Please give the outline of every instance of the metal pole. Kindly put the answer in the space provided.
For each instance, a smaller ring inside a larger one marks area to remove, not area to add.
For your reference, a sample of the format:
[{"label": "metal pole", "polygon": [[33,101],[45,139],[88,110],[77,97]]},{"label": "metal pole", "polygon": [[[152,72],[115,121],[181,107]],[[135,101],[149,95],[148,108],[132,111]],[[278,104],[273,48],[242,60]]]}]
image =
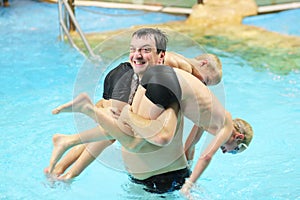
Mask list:
[{"label": "metal pole", "polygon": [[63,0],[64,3],[67,10],[69,14],[69,16],[72,20],[75,26],[76,28],[77,26],[77,30],[87,49],[90,55],[95,58],[97,57],[92,50],[87,41],[77,21],[70,7],[66,1],[67,0]]},{"label": "metal pole", "polygon": [[59,0],[58,3],[59,17],[59,23],[60,37],[61,41],[65,40],[64,39],[64,32],[62,26],[63,17],[62,14],[63,16],[62,11],[63,13],[62,9],[63,11],[62,7],[62,3],[61,0]]},{"label": "metal pole", "polygon": [[79,50],[75,44],[70,34],[71,33],[69,33],[67,28],[63,22],[62,20],[61,22],[61,26],[65,33],[68,39],[72,46],[78,50]]}]

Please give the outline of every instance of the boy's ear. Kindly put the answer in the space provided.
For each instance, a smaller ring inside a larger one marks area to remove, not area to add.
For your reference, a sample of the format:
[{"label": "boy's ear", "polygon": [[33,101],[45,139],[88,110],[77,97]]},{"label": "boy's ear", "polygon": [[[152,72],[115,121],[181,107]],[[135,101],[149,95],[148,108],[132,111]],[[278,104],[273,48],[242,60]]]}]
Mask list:
[{"label": "boy's ear", "polygon": [[239,140],[243,140],[244,139],[244,135],[238,132],[236,132],[235,139]]},{"label": "boy's ear", "polygon": [[201,67],[208,64],[208,60],[204,59],[205,60],[201,60],[200,63],[200,67]]}]

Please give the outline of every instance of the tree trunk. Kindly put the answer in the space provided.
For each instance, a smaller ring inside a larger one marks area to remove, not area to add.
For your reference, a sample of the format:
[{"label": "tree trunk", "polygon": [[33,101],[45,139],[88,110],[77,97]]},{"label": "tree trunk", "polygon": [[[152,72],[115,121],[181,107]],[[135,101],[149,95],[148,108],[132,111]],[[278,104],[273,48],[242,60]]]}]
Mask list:
[{"label": "tree trunk", "polygon": [[[9,5],[9,4],[8,0],[3,0],[3,5],[4,7],[8,7]],[[0,5],[1,5],[1,4],[0,3]]]},{"label": "tree trunk", "polygon": [[[69,32],[73,32],[76,31],[76,28],[71,18],[69,16]],[[72,11],[75,17],[75,9],[74,0],[68,0],[68,3],[71,8]]]}]

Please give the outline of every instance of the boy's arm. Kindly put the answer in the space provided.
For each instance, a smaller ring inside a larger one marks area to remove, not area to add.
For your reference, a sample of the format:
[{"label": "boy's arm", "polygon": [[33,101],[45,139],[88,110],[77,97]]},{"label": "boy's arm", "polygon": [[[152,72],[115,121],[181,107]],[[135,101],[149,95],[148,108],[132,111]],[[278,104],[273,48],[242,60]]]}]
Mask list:
[{"label": "boy's arm", "polygon": [[196,125],[194,125],[185,143],[184,150],[185,148],[185,154],[188,161],[192,161],[194,157],[195,146],[199,141],[204,131],[205,131],[204,128],[200,127],[199,127]]},{"label": "boy's arm", "polygon": [[196,77],[201,81],[203,81],[202,75],[199,72],[199,71],[196,66],[198,65],[202,66],[204,61],[197,61],[194,59],[187,58],[181,55],[174,52],[166,52],[166,54],[164,60],[164,64],[168,66],[170,66],[174,68],[178,68],[190,73]]},{"label": "boy's arm", "polygon": [[181,55],[174,52],[166,52],[164,60],[164,65],[170,66],[174,68],[178,68],[188,72],[191,73],[192,73],[193,69],[193,67],[191,63],[188,59]]},{"label": "boy's arm", "polygon": [[189,179],[184,185],[182,188],[182,190],[184,193],[189,190],[192,186],[202,174],[209,164],[213,156],[220,147],[220,146],[226,142],[232,133],[233,128],[231,115],[227,112],[226,111],[224,125],[217,133],[215,137],[201,155],[197,162],[191,175]]},{"label": "boy's arm", "polygon": [[132,112],[131,108],[128,105],[122,112],[120,118],[124,122],[130,126],[135,134],[135,137],[139,138],[143,138],[150,143],[159,146],[164,146],[170,143],[174,136],[177,126],[177,120],[178,106],[175,102],[171,107],[165,110],[155,119],[146,119]]}]

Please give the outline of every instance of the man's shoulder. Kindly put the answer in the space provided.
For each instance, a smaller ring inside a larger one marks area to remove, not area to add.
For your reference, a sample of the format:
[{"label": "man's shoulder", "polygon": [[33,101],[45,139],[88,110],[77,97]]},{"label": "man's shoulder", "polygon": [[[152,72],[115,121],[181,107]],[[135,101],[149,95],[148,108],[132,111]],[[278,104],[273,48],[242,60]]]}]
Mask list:
[{"label": "man's shoulder", "polygon": [[113,71],[121,71],[119,70],[124,71],[132,70],[133,69],[130,63],[128,62],[122,62],[124,63],[120,63],[117,67],[112,70]]},{"label": "man's shoulder", "polygon": [[123,76],[124,74],[133,73],[133,69],[130,63],[129,62],[125,62],[118,65],[118,66],[113,69],[107,74],[106,79],[110,79],[113,78],[113,79],[117,77]]}]

